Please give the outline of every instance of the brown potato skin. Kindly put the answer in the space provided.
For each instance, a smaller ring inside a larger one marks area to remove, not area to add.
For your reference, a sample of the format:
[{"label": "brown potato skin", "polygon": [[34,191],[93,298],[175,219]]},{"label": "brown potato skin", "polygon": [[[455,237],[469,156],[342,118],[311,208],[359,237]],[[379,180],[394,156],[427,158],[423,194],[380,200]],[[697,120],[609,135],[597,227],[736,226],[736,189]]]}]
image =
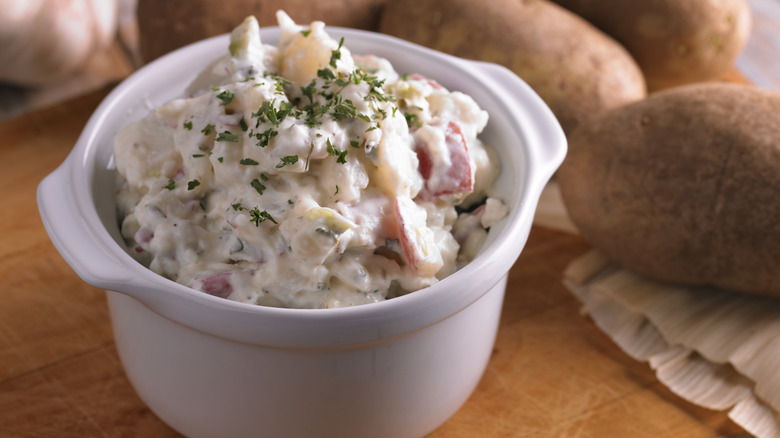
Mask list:
[{"label": "brown potato skin", "polygon": [[625,268],[658,280],[691,285],[710,285],[737,291],[780,296],[780,122],[780,92],[760,89],[747,85],[706,83],[679,87],[650,95],[646,100],[603,113],[571,135],[569,154],[557,174],[563,199],[572,220],[590,243]]},{"label": "brown potato skin", "polygon": [[623,47],[580,17],[546,0],[493,0],[489,1],[459,0],[394,0],[387,3],[380,22],[380,31],[406,40],[464,58],[493,62],[508,67],[529,84],[545,101],[557,117],[565,132],[570,132],[592,114],[643,98],[646,94],[645,80],[635,62]]},{"label": "brown potato skin", "polygon": [[282,8],[298,23],[307,24],[316,20],[324,21],[327,25],[372,30],[376,30],[383,5],[388,0],[218,0],[137,0],[137,14],[139,33],[139,51],[143,62],[149,62],[173,50],[193,42],[229,32],[248,16],[254,14],[261,26],[277,26],[275,13]]},{"label": "brown potato skin", "polygon": [[645,76],[649,90],[653,91],[691,83],[719,79],[731,68],[747,42],[752,22],[750,9],[747,0],[551,0],[586,19],[624,45],[640,65]]}]

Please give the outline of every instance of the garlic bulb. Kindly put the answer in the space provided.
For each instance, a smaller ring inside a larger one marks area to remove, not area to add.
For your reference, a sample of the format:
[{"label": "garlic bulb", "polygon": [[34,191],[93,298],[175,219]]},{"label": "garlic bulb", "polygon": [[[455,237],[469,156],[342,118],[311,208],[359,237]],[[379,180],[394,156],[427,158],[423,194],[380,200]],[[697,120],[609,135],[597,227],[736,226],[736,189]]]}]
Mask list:
[{"label": "garlic bulb", "polygon": [[78,69],[93,52],[110,44],[116,34],[117,18],[117,4],[115,0],[0,0],[0,77],[0,81],[25,86],[40,86],[49,84]]}]

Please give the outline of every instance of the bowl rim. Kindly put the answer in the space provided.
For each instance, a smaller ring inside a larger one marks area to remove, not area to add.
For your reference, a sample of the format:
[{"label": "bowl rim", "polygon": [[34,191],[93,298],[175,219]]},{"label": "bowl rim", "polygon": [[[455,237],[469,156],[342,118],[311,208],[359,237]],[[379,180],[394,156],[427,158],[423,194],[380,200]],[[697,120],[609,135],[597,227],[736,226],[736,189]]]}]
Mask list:
[{"label": "bowl rim", "polygon": [[[394,51],[428,58],[444,66],[449,75],[484,82],[483,86],[507,112],[524,111],[523,117],[536,123],[530,125],[517,123],[512,128],[523,141],[526,165],[523,187],[517,191],[516,205],[504,220],[507,224],[496,239],[488,243],[476,258],[458,271],[429,287],[392,299],[367,305],[330,309],[294,309],[267,307],[237,302],[208,295],[160,276],[135,261],[109,234],[98,214],[91,187],[90,170],[94,170],[96,152],[101,146],[96,143],[108,114],[122,109],[122,103],[159,72],[191,56],[212,52],[218,56],[217,46],[226,48],[229,35],[225,34],[190,44],[165,55],[140,68],[114,88],[104,99],[92,115],[69,156],[47,179],[59,173],[58,184],[67,181],[82,221],[91,229],[89,233],[102,249],[123,263],[130,276],[107,281],[83,271],[89,267],[79,266],[79,252],[57,237],[43,199],[54,183],[43,181],[38,189],[39,207],[47,230],[60,253],[86,282],[98,287],[127,294],[139,300],[156,312],[196,329],[214,333],[214,324],[191,322],[198,319],[213,320],[229,314],[244,322],[234,323],[240,327],[248,318],[269,320],[289,327],[292,323],[320,325],[324,323],[343,329],[359,324],[373,324],[396,327],[404,321],[420,319],[420,308],[437,315],[413,326],[418,329],[455,314],[481,297],[505,277],[525,245],[541,190],[563,159],[566,151],[566,142],[559,124],[549,109],[534,91],[507,69],[494,64],[465,60],[377,32],[331,26],[325,29],[333,37],[345,36],[347,49],[360,40],[360,47],[379,44]],[[263,43],[275,43],[281,31],[278,26],[260,28]],[[513,92],[524,101],[510,103],[501,94],[504,87],[500,82],[513,79]],[[502,272],[486,280],[481,272]],[[387,329],[389,335],[403,333],[401,329]],[[235,329],[215,330],[222,336]],[[143,290],[150,287],[157,289],[153,294]],[[449,80],[436,77],[436,80],[446,84]],[[179,310],[174,301],[181,301]],[[377,338],[369,335],[366,340]]]}]

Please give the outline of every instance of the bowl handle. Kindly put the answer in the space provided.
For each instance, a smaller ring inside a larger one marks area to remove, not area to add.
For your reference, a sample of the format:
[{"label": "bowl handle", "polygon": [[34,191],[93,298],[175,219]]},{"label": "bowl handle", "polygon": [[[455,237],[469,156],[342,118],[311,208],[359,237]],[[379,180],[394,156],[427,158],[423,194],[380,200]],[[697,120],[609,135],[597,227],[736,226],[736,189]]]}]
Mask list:
[{"label": "bowl handle", "polygon": [[72,177],[67,173],[75,172],[70,164],[73,158],[69,157],[63,164],[50,174],[38,185],[37,194],[38,208],[44,227],[55,247],[69,265],[81,279],[92,285],[103,289],[116,290],[117,286],[138,281],[121,264],[114,254],[102,243],[95,228],[89,225],[89,219],[80,213],[85,210],[79,206],[85,201],[78,197],[79,190],[74,190],[74,183],[80,182],[79,178]]},{"label": "bowl handle", "polygon": [[[527,83],[506,67],[492,63],[477,61],[467,61],[473,64],[501,95],[502,100],[510,112],[525,122],[524,133],[528,142],[529,151],[528,158],[531,162],[529,168],[537,170],[542,174],[540,180],[544,186],[563,161],[567,151],[567,140],[559,122],[549,107],[542,99]],[[520,104],[528,101],[536,101],[536,105]],[[528,108],[535,108],[531,112]]]}]

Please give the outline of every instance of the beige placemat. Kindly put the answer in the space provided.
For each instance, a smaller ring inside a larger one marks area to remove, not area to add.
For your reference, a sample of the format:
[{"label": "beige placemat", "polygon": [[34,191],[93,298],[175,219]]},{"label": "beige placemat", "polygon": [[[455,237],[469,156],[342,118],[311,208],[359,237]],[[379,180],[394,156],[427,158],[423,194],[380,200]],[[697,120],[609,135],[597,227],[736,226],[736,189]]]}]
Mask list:
[{"label": "beige placemat", "polygon": [[[564,273],[563,283],[583,304],[584,311],[606,335],[634,359],[648,363],[662,383],[679,396],[693,403],[710,409],[727,411],[733,421],[758,438],[780,438],[780,300],[704,287],[686,287],[655,282],[617,266],[595,249],[571,262]],[[545,188],[535,220],[536,224],[576,234],[576,229],[567,216],[554,180]]]}]

